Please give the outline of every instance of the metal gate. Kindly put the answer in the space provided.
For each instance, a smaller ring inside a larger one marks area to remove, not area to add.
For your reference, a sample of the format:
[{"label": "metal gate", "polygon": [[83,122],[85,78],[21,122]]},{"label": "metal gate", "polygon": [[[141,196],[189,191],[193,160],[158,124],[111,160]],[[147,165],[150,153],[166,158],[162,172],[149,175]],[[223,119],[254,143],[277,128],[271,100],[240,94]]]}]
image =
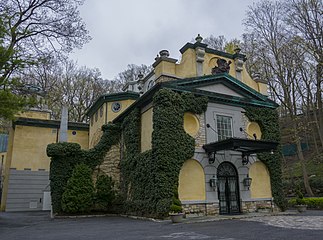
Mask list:
[{"label": "metal gate", "polygon": [[235,214],[240,213],[240,199],[239,194],[238,175],[236,169],[233,164],[232,164],[228,162],[224,162],[219,165],[217,172],[218,193],[219,199],[220,210],[220,214]]}]

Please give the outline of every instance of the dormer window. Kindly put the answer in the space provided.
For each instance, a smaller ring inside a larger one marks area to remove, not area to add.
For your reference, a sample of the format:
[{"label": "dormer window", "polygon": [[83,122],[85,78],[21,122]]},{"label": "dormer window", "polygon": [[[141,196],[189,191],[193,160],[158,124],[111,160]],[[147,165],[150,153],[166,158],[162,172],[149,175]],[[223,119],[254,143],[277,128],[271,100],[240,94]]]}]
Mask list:
[{"label": "dormer window", "polygon": [[228,116],[220,115],[216,115],[216,122],[218,137],[218,141],[224,140],[229,138],[233,137],[232,126],[232,117]]}]

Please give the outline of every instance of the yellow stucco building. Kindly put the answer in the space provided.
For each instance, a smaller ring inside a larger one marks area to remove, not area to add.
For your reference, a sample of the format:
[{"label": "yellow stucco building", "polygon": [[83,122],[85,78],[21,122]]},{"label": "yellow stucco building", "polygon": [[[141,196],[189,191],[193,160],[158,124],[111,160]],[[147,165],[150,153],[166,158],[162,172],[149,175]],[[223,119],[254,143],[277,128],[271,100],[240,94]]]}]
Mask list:
[{"label": "yellow stucco building", "polygon": [[[109,122],[120,123],[136,108],[140,110],[140,153],[144,154],[152,149],[154,129],[154,110],[153,97],[161,89],[166,88],[179,93],[190,92],[197,96],[206,96],[208,100],[206,112],[200,114],[185,112],[183,119],[183,130],[195,140],[195,151],[193,156],[185,161],[181,168],[178,178],[178,194],[186,213],[211,214],[231,214],[257,210],[257,204],[273,207],[271,179],[267,166],[256,157],[258,152],[274,150],[278,144],[262,140],[261,126],[257,122],[249,120],[245,114],[245,108],[251,106],[273,109],[278,105],[268,99],[266,82],[252,79],[245,68],[246,57],[237,49],[235,53],[231,54],[208,48],[206,44],[201,42],[202,38],[198,36],[195,43],[187,43],[180,50],[182,55],[180,61],[171,57],[167,50],[160,51],[153,64],[153,70],[148,75],[139,77],[137,81],[127,83],[122,93],[102,95],[93,105],[87,113],[90,120],[89,124],[77,123],[69,123],[68,141],[79,143],[84,149],[94,147],[102,135],[101,127]],[[39,179],[44,178],[48,181],[49,160],[45,152],[47,144],[57,142],[59,131],[59,122],[50,120],[46,113],[40,113],[45,115],[36,115],[23,116],[16,121],[10,135],[6,166],[5,188],[2,200],[2,209],[19,209],[18,198],[13,201],[16,192],[14,182],[10,182],[12,177],[18,172],[25,174],[36,172]],[[123,134],[119,145],[114,147],[97,169],[111,175],[117,183],[122,182],[120,174],[120,162],[123,156],[124,148]],[[38,194],[31,193],[25,204],[21,209],[40,209],[39,189],[45,189],[47,185],[43,184],[38,190]]]}]

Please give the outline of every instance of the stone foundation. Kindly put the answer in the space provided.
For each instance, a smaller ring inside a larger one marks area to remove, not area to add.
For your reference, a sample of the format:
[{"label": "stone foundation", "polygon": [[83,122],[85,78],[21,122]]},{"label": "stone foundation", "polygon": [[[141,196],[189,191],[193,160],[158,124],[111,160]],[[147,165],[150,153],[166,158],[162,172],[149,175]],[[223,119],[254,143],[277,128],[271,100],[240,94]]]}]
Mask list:
[{"label": "stone foundation", "polygon": [[242,202],[242,207],[241,211],[244,213],[250,213],[259,212],[267,210],[269,212],[273,212],[275,209],[276,211],[273,201],[269,200],[261,200],[259,201],[246,201]]},{"label": "stone foundation", "polygon": [[[192,204],[182,204],[183,210],[184,211],[186,215],[203,216],[210,215],[210,216],[219,214],[219,203],[196,203]],[[264,212],[268,212],[279,211],[279,209],[274,205],[273,201],[269,200],[261,200],[257,201],[245,201],[241,203],[241,212],[244,213]]]},{"label": "stone foundation", "polygon": [[183,210],[187,215],[205,216],[208,215],[215,215],[219,214],[219,208],[218,203],[201,203],[197,204],[182,204]]}]

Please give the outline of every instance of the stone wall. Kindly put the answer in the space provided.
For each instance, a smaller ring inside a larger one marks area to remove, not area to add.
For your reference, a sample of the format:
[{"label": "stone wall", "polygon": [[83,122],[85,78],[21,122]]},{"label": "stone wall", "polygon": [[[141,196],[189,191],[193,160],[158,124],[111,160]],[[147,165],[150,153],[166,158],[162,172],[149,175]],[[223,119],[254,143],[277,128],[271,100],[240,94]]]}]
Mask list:
[{"label": "stone wall", "polygon": [[119,188],[120,178],[120,143],[116,145],[112,146],[110,150],[106,155],[103,162],[96,168],[93,174],[94,179],[95,178],[99,175],[101,174],[111,176],[116,188]]},{"label": "stone wall", "polygon": [[243,201],[242,204],[242,209],[241,209],[243,213],[250,213],[263,211],[267,210],[269,212],[273,212],[274,210],[276,211],[277,209],[274,204],[273,201],[269,200],[263,200],[261,201]]},{"label": "stone wall", "polygon": [[[185,204],[186,203],[182,204],[183,210],[187,216],[204,216],[208,215],[211,216],[218,215],[219,213],[219,203],[203,203]],[[267,212],[276,212],[280,210],[274,205],[273,201],[269,200],[261,200],[259,201],[246,201],[242,202],[241,211],[242,213]]]},{"label": "stone wall", "polygon": [[202,148],[203,145],[206,144],[206,133],[205,118],[205,114],[203,113],[204,114],[196,115],[197,119],[198,118],[200,126],[197,135],[195,137],[195,147],[198,148]]},{"label": "stone wall", "polygon": [[198,203],[196,204],[184,204],[182,205],[184,213],[187,215],[203,216],[210,215],[215,215],[219,214],[219,207],[218,203]]}]

